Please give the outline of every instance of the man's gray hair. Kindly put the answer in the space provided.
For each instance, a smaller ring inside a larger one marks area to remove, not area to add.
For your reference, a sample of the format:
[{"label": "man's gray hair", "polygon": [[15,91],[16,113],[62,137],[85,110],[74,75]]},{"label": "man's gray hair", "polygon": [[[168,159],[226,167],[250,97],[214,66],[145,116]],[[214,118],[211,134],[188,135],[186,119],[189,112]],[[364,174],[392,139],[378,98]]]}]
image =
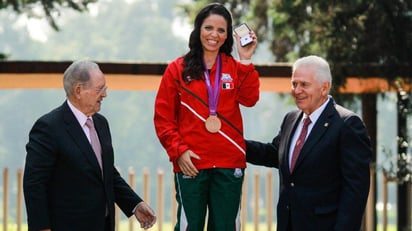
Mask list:
[{"label": "man's gray hair", "polygon": [[89,84],[90,78],[90,70],[100,70],[99,65],[94,62],[86,60],[80,60],[74,62],[65,70],[63,78],[63,86],[67,96],[69,96],[73,94],[75,86],[80,83],[81,84],[85,84],[85,85]]},{"label": "man's gray hair", "polygon": [[294,62],[292,69],[292,72],[296,72],[295,71],[298,67],[307,66],[313,67],[315,71],[315,78],[322,83],[326,82],[330,82],[332,86],[332,76],[328,62],[324,59],[318,56],[312,55],[309,56],[307,56],[300,58]]}]

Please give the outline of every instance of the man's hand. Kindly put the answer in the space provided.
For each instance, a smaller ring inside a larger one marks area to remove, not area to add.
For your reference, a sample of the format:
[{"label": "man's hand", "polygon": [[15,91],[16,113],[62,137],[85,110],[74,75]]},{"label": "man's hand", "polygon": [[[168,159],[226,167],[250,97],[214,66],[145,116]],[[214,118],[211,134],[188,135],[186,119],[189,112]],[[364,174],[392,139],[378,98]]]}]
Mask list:
[{"label": "man's hand", "polygon": [[134,213],[134,214],[136,218],[140,224],[140,227],[146,230],[147,229],[151,228],[156,222],[156,216],[154,212],[148,204],[143,201],[138,204]]}]

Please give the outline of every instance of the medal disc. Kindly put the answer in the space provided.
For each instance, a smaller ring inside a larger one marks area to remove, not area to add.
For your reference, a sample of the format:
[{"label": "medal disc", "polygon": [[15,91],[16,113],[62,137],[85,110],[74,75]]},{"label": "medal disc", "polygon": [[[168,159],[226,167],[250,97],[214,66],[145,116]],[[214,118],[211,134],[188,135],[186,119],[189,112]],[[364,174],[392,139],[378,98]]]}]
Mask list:
[{"label": "medal disc", "polygon": [[221,123],[220,119],[216,116],[214,115],[210,115],[205,122],[205,126],[208,131],[212,133],[215,133],[219,131],[221,127]]}]

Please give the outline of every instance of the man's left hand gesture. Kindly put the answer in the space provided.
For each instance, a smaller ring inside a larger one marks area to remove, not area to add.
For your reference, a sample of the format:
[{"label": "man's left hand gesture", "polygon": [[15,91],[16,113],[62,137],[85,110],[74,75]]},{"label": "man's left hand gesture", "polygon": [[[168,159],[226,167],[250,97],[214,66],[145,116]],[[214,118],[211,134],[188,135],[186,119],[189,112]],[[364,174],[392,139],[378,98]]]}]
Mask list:
[{"label": "man's left hand gesture", "polygon": [[152,209],[146,202],[142,201],[136,207],[134,214],[136,218],[140,224],[140,227],[146,230],[147,229],[151,228],[156,222],[156,216],[153,210]]}]

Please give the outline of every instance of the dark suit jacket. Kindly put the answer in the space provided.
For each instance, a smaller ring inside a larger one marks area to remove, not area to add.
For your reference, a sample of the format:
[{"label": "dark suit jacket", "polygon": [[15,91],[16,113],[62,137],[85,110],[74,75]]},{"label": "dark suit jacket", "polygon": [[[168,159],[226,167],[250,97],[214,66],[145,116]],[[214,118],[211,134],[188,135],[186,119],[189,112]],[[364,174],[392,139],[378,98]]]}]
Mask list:
[{"label": "dark suit jacket", "polygon": [[38,119],[30,131],[28,144],[26,146],[27,154],[23,181],[29,231],[50,228],[54,231],[104,231],[106,204],[108,209],[112,230],[114,230],[114,203],[116,202],[127,216],[131,216],[133,208],[142,200],[129,186],[120,175],[114,166],[114,157],[110,131],[107,120],[101,114],[94,114],[93,119],[102,148],[103,176],[96,157],[90,144],[80,125],[66,102],[63,105]]},{"label": "dark suit jacket", "polygon": [[338,105],[331,99],[313,127],[302,149],[292,174],[289,170],[288,157],[290,143],[299,121],[304,114],[300,111],[294,111],[287,114],[283,120],[279,134],[273,139],[272,143],[263,143],[255,141],[247,141],[247,162],[254,164],[278,168],[280,177],[280,190],[277,211],[278,222],[277,231],[286,231],[289,221],[295,231],[359,231],[369,191],[370,171],[370,162],[372,151],[369,137],[366,129],[361,119],[352,112]]}]

